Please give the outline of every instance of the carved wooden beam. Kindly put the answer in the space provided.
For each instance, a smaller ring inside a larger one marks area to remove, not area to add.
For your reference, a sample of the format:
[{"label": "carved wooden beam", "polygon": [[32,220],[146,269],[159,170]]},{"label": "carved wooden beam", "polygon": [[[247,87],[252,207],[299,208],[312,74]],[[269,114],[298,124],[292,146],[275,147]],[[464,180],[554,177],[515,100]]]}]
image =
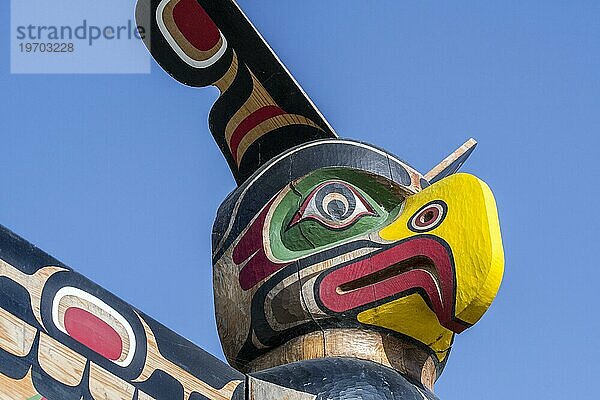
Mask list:
[{"label": "carved wooden beam", "polygon": [[150,399],[187,399],[204,398],[219,400],[244,398],[245,377],[241,374],[90,281],[4,228],[0,229],[0,399],[26,400],[40,396],[49,399],[109,399],[113,400]]}]

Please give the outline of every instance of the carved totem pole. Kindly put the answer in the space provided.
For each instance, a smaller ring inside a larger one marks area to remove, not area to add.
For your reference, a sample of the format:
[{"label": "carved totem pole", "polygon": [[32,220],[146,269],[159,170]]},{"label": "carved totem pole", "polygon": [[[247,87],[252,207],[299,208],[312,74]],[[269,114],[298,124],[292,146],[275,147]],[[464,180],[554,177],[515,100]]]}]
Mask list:
[{"label": "carved totem pole", "polygon": [[152,19],[150,40],[146,43],[157,62],[178,81],[193,87],[216,86],[222,93],[210,113],[210,129],[239,185],[220,206],[213,230],[213,274],[218,331],[231,368],[5,229],[0,229],[0,400],[197,400],[436,399],[432,386],[445,367],[454,336],[478,322],[493,301],[502,279],[504,259],[495,201],[490,189],[477,177],[456,172],[476,146],[471,139],[424,176],[385,150],[367,144],[340,139],[232,0],[139,0],[137,17]]}]

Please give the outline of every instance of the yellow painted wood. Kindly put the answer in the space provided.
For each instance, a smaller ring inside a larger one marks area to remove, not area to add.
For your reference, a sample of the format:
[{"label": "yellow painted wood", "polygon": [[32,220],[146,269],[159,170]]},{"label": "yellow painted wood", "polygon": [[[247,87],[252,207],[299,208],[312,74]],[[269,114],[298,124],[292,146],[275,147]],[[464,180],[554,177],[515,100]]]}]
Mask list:
[{"label": "yellow painted wood", "polygon": [[[396,221],[382,230],[379,235],[386,240],[393,241],[417,235],[408,228],[408,221],[423,205],[435,200],[443,200],[448,206],[447,215],[442,223],[427,234],[440,237],[450,245],[455,262],[456,290],[455,317],[469,324],[475,324],[490,306],[497,293],[502,279],[504,267],[504,256],[497,210],[494,197],[488,186],[481,180],[469,174],[459,173],[446,178],[419,193],[407,198],[403,209]],[[416,323],[427,316],[416,314],[406,324]]]}]

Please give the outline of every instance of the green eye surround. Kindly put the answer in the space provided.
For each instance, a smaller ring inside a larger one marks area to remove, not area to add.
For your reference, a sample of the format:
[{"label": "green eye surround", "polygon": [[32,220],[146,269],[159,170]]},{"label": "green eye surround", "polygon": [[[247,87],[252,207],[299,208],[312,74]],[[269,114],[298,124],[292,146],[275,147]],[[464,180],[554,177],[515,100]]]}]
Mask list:
[{"label": "green eye surround", "polygon": [[391,184],[362,171],[346,168],[330,168],[314,172],[289,185],[281,194],[281,200],[272,204],[275,208],[269,229],[269,238],[273,255],[278,259],[284,261],[308,255],[317,249],[335,245],[368,233],[384,224],[389,217],[396,215],[404,199],[394,192]]}]

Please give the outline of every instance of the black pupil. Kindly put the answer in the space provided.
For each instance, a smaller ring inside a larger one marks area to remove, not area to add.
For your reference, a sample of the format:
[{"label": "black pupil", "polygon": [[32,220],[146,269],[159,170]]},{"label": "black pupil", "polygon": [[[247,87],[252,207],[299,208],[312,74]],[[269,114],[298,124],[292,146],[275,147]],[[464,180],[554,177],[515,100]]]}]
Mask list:
[{"label": "black pupil", "polygon": [[340,222],[345,220],[352,216],[356,208],[357,199],[353,191],[346,185],[340,182],[332,182],[324,186],[317,192],[315,200],[318,211],[325,218],[334,221]]},{"label": "black pupil", "polygon": [[339,200],[331,200],[327,205],[327,211],[330,216],[337,220],[341,220],[344,215],[346,212],[346,208],[343,202]]},{"label": "black pupil", "polygon": [[425,212],[422,219],[424,223],[427,223],[434,219],[435,215],[435,213],[431,210],[429,210]]}]

